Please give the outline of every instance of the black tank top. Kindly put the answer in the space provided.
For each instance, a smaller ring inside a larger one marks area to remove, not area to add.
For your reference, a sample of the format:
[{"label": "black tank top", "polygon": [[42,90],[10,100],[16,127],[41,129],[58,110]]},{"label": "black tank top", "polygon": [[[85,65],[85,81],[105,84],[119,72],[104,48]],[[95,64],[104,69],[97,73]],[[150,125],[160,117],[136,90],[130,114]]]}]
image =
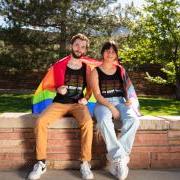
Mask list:
[{"label": "black tank top", "polygon": [[106,98],[111,97],[124,97],[124,94],[123,83],[122,79],[120,75],[119,68],[117,68],[116,72],[112,75],[108,75],[103,72],[98,66],[96,69],[98,73],[99,79],[99,85],[101,93],[102,96]]},{"label": "black tank top", "polygon": [[68,86],[67,87],[67,93],[64,95],[62,95],[58,93],[57,94],[54,99],[53,102],[66,103],[77,103],[79,99],[83,98],[83,90],[85,89],[86,85],[86,65],[83,63],[81,68],[76,70],[70,69],[72,68],[67,67],[65,74],[65,80],[64,85]]}]

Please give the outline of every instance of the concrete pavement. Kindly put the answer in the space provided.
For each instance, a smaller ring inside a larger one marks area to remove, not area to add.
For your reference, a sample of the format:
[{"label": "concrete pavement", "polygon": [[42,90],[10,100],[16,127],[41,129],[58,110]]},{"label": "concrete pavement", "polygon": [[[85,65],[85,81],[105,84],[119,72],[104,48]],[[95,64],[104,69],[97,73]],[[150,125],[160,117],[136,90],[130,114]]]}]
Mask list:
[{"label": "concrete pavement", "polygon": [[[180,169],[175,169],[173,170],[169,169],[167,170],[130,170],[129,176],[128,176],[127,180],[180,180]],[[81,179],[80,172],[77,170],[48,170],[43,176],[42,174],[41,180],[76,180]],[[0,180],[26,180],[29,170],[19,170],[17,171],[0,171]],[[115,179],[114,177],[109,174],[106,170],[93,170],[94,175],[96,180],[111,180]]]}]

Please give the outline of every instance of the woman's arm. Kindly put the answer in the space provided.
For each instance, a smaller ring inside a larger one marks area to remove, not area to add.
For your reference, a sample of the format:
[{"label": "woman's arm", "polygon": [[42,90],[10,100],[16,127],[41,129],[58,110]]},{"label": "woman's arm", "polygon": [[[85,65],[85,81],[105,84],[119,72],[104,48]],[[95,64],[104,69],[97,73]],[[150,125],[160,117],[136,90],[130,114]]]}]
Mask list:
[{"label": "woman's arm", "polygon": [[84,105],[85,105],[89,102],[88,101],[92,94],[92,91],[90,85],[90,75],[91,71],[89,66],[87,64],[86,69],[86,85],[87,83],[86,87],[86,91],[84,97],[79,100],[78,103]]},{"label": "woman's arm", "polygon": [[86,69],[86,85],[87,83],[86,89],[86,93],[84,97],[85,98],[87,99],[85,100],[89,100],[89,98],[90,98],[92,94],[92,90],[90,84],[90,78],[91,70],[89,66],[87,64]]}]

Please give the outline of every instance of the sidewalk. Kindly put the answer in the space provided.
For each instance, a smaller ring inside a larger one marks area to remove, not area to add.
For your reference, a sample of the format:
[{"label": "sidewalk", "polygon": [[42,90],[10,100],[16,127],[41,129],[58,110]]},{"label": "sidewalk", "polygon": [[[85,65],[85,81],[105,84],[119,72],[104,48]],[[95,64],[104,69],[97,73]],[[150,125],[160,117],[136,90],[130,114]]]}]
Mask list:
[{"label": "sidewalk", "polygon": [[[129,176],[128,176],[127,180],[180,180],[180,169],[178,169],[172,170],[168,169],[166,170],[130,170]],[[41,180],[76,180],[81,179],[80,172],[77,170],[48,170],[43,176],[42,174]],[[20,171],[0,171],[0,180],[26,180],[29,170],[26,171],[24,170]],[[114,177],[110,175],[107,171],[103,170],[93,170],[94,175],[96,180],[111,180],[115,179]]]}]

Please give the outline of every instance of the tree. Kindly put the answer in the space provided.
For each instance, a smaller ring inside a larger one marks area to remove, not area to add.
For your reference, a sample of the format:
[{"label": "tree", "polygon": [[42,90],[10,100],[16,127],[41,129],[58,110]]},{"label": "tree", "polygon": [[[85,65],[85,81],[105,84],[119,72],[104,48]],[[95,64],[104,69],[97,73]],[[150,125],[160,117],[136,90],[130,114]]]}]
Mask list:
[{"label": "tree", "polygon": [[[19,59],[18,62],[19,66],[24,68],[23,64],[30,67],[43,68],[43,64],[46,66],[51,63],[53,58],[57,58],[62,57],[68,53],[67,43],[74,34],[81,32],[91,37],[92,42],[96,42],[98,34],[105,37],[110,34],[113,29],[119,25],[115,16],[113,19],[113,12],[109,9],[109,5],[117,0],[63,0],[59,1],[55,0],[28,0],[30,1],[22,0],[2,0],[0,3],[1,15],[5,17],[6,23],[8,23],[8,28],[0,30],[1,38],[5,43],[5,47],[9,47],[9,51],[6,51],[6,55],[1,53],[1,59],[7,58],[12,61]],[[9,54],[10,50],[13,54]],[[14,65],[18,64],[13,63]]]},{"label": "tree", "polygon": [[[139,19],[135,22],[131,29],[132,35],[130,38],[131,45],[127,44],[125,49],[128,50],[122,54],[131,59],[131,64],[139,64],[143,62],[146,63],[157,63],[163,66],[162,70],[167,74],[168,78],[165,80],[156,77],[155,79],[149,75],[149,80],[161,83],[174,83],[176,86],[176,98],[180,100],[180,11],[179,13],[180,3],[176,0],[146,0],[147,4],[141,14]],[[134,63],[133,60],[137,60]]]}]

